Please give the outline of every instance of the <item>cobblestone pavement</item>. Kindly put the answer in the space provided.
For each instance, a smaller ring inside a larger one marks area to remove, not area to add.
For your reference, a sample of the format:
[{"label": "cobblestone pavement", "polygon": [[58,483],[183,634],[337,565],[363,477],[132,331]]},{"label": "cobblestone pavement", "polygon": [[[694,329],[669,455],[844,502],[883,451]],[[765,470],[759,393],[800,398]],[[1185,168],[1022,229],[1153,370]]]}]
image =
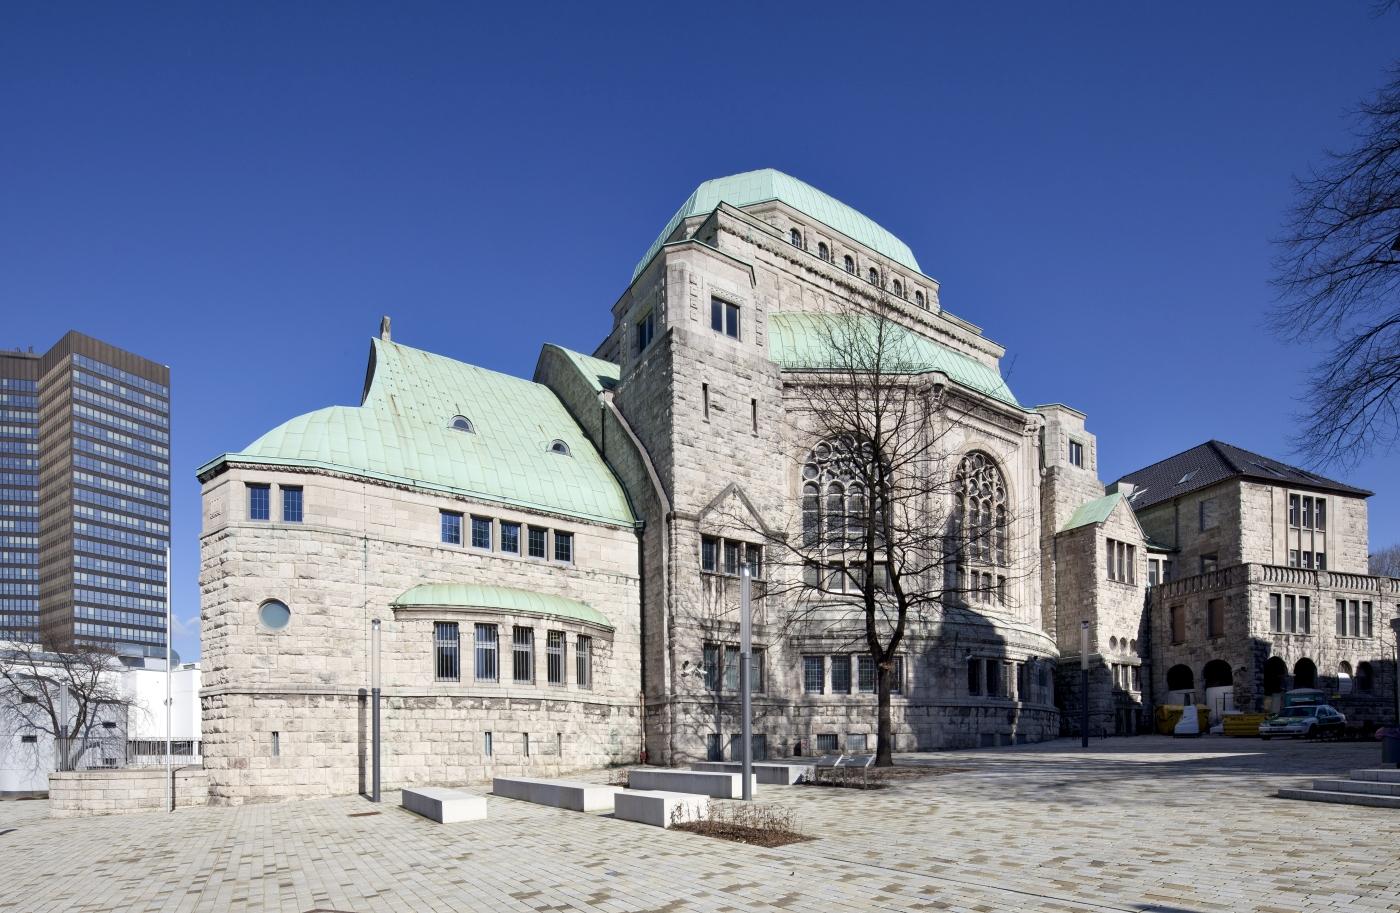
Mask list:
[{"label": "cobblestone pavement", "polygon": [[617,820],[490,798],[490,821],[441,826],[400,810],[395,792],[377,809],[356,798],[81,819],[48,819],[46,801],[0,802],[0,913],[127,911],[558,911],[704,913],[727,911],[1189,911],[1400,911],[1400,811],[1278,800],[1275,788],[1376,763],[1378,746],[1147,737],[1098,741],[1085,753],[1072,740],[999,749],[904,756],[903,762],[967,769],[871,791],[763,786],[757,798],[793,808],[803,830],[818,839],[777,849],[761,849]]}]

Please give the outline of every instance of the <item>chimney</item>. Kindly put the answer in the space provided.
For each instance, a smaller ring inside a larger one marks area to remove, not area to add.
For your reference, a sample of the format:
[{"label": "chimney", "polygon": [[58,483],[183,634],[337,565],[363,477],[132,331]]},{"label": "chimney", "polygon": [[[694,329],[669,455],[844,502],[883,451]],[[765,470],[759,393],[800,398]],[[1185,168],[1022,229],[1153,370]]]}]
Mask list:
[{"label": "chimney", "polygon": [[385,315],[381,319],[379,334],[379,338],[383,341],[391,341],[391,320],[389,316]]}]

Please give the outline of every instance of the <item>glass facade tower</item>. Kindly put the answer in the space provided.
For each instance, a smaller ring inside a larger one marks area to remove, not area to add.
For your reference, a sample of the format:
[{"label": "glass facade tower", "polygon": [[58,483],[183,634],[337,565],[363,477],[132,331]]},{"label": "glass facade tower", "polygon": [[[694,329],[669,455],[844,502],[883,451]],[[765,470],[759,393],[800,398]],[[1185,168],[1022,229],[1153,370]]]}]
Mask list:
[{"label": "glass facade tower", "polygon": [[166,639],[164,603],[168,581],[164,554],[170,540],[169,368],[72,331],[45,354],[0,353],[0,411],[0,453],[6,460],[0,487],[0,582],[18,584],[0,591],[0,639],[35,639],[57,646],[71,640],[104,644],[122,655],[164,657]]}]

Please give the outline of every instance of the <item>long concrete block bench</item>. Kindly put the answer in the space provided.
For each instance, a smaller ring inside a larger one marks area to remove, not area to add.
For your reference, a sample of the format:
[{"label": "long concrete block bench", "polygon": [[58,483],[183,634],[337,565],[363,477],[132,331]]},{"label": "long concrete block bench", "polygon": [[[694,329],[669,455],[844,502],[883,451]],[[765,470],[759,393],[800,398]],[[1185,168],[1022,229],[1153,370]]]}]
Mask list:
[{"label": "long concrete block bench", "polygon": [[667,791],[704,795],[714,798],[731,799],[742,798],[742,775],[735,773],[668,769],[633,769],[628,772],[628,789]]},{"label": "long concrete block bench", "polygon": [[617,793],[615,797],[615,818],[666,828],[673,824],[699,820],[707,814],[710,801],[708,796],[680,792],[626,789]]},{"label": "long concrete block bench", "polygon": [[407,810],[441,823],[452,823],[487,819],[487,804],[485,796],[450,789],[427,787],[406,788],[401,791],[401,806]]},{"label": "long concrete block bench", "polygon": [[[756,781],[761,784],[790,785],[812,780],[813,775],[813,764],[754,762],[752,768]],[[742,773],[742,762],[695,762],[690,765],[692,770],[711,772]]]},{"label": "long concrete block bench", "polygon": [[614,807],[614,795],[621,790],[617,787],[574,781],[510,777],[498,777],[493,779],[493,795],[578,811],[612,811]]}]

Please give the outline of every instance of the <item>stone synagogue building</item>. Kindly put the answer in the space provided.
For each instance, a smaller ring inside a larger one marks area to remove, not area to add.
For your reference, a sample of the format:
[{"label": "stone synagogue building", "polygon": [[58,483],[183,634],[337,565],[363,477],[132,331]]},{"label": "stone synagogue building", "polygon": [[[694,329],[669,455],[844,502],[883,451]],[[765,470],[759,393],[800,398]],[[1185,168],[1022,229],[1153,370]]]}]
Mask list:
[{"label": "stone synagogue building", "polygon": [[[381,621],[385,785],[468,782],[497,774],[726,757],[737,751],[740,569],[755,577],[754,746],[756,758],[875,748],[876,667],[865,651],[852,574],[839,548],[806,568],[783,565],[778,544],[822,525],[863,495],[844,469],[852,442],[815,437],[798,418],[821,376],[830,323],[867,312],[890,315],[912,364],[909,383],[937,403],[947,451],[947,509],[996,546],[955,550],[947,599],[913,620],[893,667],[897,751],[1041,741],[1075,730],[1086,697],[1094,735],[1144,731],[1155,705],[1192,699],[1219,710],[1264,708],[1287,688],[1316,684],[1358,717],[1385,719],[1395,671],[1388,644],[1400,582],[1367,576],[1367,493],[1213,440],[1104,487],[1084,415],[1065,405],[1023,406],[999,374],[1003,348],[940,304],[939,289],[904,243],[864,215],[787,174],[766,169],[704,182],[665,225],[613,307],[606,337],[591,355],[545,344],[530,381],[393,341],[387,319],[371,344],[361,403],[302,414],[202,466],[203,741],[212,801],[232,803],[363,790],[367,776],[372,622]],[[1079,689],[1081,625],[1089,624],[1090,693]],[[820,611],[793,612],[804,585],[819,593]],[[951,533],[929,528],[931,549]]]}]

